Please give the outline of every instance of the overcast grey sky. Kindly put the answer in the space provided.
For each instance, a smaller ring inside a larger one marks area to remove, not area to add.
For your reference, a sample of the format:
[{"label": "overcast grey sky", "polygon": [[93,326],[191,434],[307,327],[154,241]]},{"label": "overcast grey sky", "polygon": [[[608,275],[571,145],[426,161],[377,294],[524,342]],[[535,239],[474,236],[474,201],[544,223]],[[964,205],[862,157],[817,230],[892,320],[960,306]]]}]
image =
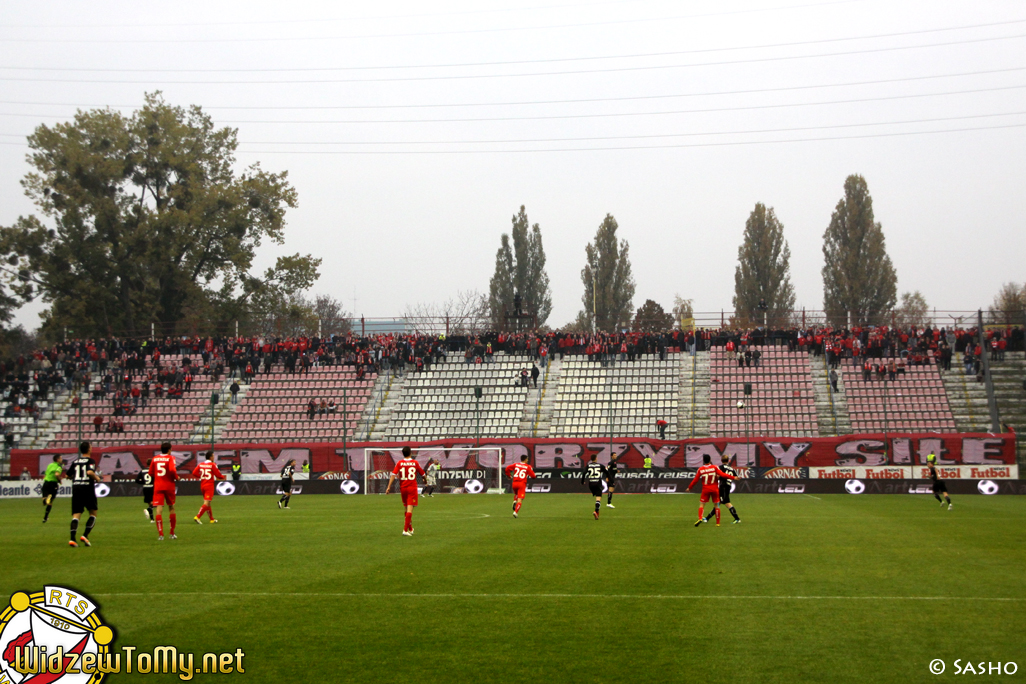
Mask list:
[{"label": "overcast grey sky", "polygon": [[[264,266],[280,253],[311,252],[325,259],[315,293],[330,293],[366,317],[398,316],[409,303],[441,301],[464,289],[486,292],[500,238],[521,204],[542,229],[554,302],[550,325],[569,323],[581,307],[584,248],[606,213],[614,214],[629,245],[637,285],[635,307],[650,297],[669,309],[675,292],[694,299],[696,311],[730,310],[737,251],[747,216],[757,201],[775,208],[792,251],[791,269],[799,306],[822,307],[822,236],[849,173],[865,175],[899,278],[899,292],[919,289],[938,310],[985,308],[1004,281],[1026,281],[1023,194],[1026,175],[1026,4],[1010,1],[776,0],[772,3],[536,0],[490,3],[62,2],[0,4],[0,225],[34,210],[17,183],[26,172],[24,137],[37,125],[70,119],[77,107],[138,108],[146,91],[161,90],[172,104],[204,106],[219,124],[239,128],[239,167],[258,161],[268,170],[287,170],[299,196],[299,208],[289,213],[285,246],[260,252]],[[16,321],[34,329],[41,304],[22,308]]]}]

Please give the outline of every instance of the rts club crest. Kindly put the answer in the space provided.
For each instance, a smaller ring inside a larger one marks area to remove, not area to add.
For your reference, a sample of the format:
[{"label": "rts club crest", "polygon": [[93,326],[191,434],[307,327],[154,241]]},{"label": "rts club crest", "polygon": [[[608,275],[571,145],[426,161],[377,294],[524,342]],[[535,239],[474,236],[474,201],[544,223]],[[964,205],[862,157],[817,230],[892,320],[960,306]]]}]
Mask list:
[{"label": "rts club crest", "polygon": [[32,593],[17,592],[11,596],[9,606],[0,615],[0,681],[21,684],[60,682],[64,684],[97,684],[104,679],[104,664],[109,665],[110,645],[114,637],[112,629],[102,623],[96,604],[80,592],[59,586],[46,586],[43,591]]}]

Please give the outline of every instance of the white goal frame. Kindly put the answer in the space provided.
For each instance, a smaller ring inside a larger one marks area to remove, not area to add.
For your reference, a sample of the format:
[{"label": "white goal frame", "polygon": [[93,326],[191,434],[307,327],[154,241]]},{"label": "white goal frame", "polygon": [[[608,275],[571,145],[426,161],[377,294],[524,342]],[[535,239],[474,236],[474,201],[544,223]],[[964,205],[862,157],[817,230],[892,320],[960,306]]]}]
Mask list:
[{"label": "white goal frame", "polygon": [[[457,451],[473,453],[497,452],[498,456],[496,487],[488,488],[485,493],[492,494],[500,494],[504,492],[503,481],[504,466],[510,464],[504,464],[504,457],[507,453],[507,449],[503,446],[496,445],[484,447],[452,446],[432,446],[416,447],[410,446],[413,458],[417,459],[417,452],[431,452],[435,453]],[[403,446],[398,447],[364,448],[363,493],[370,494],[369,483],[375,454],[401,454]]]}]

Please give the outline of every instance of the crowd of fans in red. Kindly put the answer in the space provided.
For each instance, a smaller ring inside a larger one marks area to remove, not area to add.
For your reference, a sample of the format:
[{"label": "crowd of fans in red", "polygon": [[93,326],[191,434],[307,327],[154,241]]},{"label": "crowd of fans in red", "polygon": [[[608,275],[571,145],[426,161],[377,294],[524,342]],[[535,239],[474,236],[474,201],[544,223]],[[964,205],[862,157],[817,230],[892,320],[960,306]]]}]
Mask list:
[{"label": "crowd of fans in red", "polygon": [[[39,404],[61,389],[90,392],[93,398],[111,400],[110,418],[95,416],[96,431],[123,431],[122,416],[135,414],[152,397],[180,397],[189,392],[194,379],[201,376],[216,382],[224,376],[246,380],[275,369],[294,374],[308,373],[312,366],[352,366],[358,380],[370,373],[421,371],[453,354],[467,363],[488,363],[501,353],[527,356],[544,367],[553,358],[578,355],[601,363],[633,362],[643,354],[692,353],[719,345],[748,356],[764,344],[785,345],[792,350],[824,355],[834,368],[847,359],[871,378],[899,372],[906,366],[936,362],[950,370],[953,354],[963,352],[967,373],[979,373],[979,358],[986,348],[998,360],[1007,349],[1023,349],[1023,328],[987,329],[981,343],[976,329],[926,327],[908,330],[880,326],[874,327],[763,330],[706,329],[652,333],[498,332],[446,335],[388,333],[360,336],[351,333],[328,338],[258,339],[185,337],[160,340],[105,339],[67,341],[0,363],[0,392],[7,405],[4,416],[39,416]],[[331,402],[323,399],[307,409],[310,417],[331,413]],[[181,355],[181,361],[165,362],[168,355]]]}]

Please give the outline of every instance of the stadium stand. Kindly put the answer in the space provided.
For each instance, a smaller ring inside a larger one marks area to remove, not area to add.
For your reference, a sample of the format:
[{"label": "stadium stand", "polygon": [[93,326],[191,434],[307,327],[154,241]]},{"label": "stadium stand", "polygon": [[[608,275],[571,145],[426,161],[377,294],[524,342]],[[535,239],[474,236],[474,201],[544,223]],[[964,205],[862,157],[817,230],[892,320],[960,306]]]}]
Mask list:
[{"label": "stadium stand", "polygon": [[667,420],[666,439],[676,439],[678,432],[678,409],[680,382],[680,353],[669,353],[663,362],[655,354],[642,354],[637,360],[602,363],[583,356],[564,358],[549,436],[570,437],[615,434],[621,436],[658,436],[656,420]]},{"label": "stadium stand", "polygon": [[[332,441],[353,435],[377,376],[373,372],[359,379],[351,366],[313,366],[304,374],[285,373],[280,367],[271,368],[271,372],[255,377],[250,384],[244,400],[235,410],[221,434],[220,439],[227,442],[283,442],[321,440]],[[327,409],[321,414],[320,401],[335,402],[334,410]],[[308,407],[311,400],[317,402],[318,407],[311,420]]]},{"label": "stadium stand", "polygon": [[[759,346],[758,350],[761,357],[748,365],[739,367],[735,354],[724,347],[714,347],[710,352],[710,436],[715,437],[768,434],[793,437],[819,436],[817,415],[811,370],[807,353],[788,351],[786,347],[774,346]],[[752,383],[752,394],[748,397],[744,393],[744,383]],[[744,400],[745,408],[741,411],[737,407],[738,400]]]},{"label": "stadium stand", "polygon": [[864,380],[863,371],[848,360],[841,364],[851,425],[854,432],[881,432],[885,429],[917,431],[927,430],[952,431],[956,430],[955,421],[938,370],[931,357],[926,365],[906,365],[904,372],[896,373],[896,380],[883,382],[874,371],[870,380]]},{"label": "stadium stand", "polygon": [[[82,437],[97,446],[113,446],[168,441],[188,442],[194,425],[209,405],[210,394],[221,387],[206,376],[198,376],[193,380],[191,389],[178,398],[165,396],[158,398],[152,396],[144,403],[140,400],[134,414],[117,417],[124,424],[124,432],[113,433],[104,431],[112,412],[112,400],[87,398],[81,402],[81,411],[72,409],[67,412],[66,420],[49,446],[55,448],[77,446],[80,420]],[[161,358],[162,364],[180,367],[183,357],[179,355],[166,355]],[[100,432],[95,432],[94,421],[95,416],[103,416],[104,422]]]},{"label": "stadium stand", "polygon": [[[519,381],[521,370],[531,368],[529,356],[494,354],[494,363],[466,363],[455,354],[431,366],[430,370],[408,374],[402,389],[402,394],[384,432],[387,439],[429,440],[445,437],[475,437],[480,419],[480,437],[496,438],[517,436],[528,391]],[[483,387],[479,417],[474,391],[477,386]]]},{"label": "stadium stand", "polygon": [[[80,435],[103,447],[168,440],[203,444],[212,436],[220,442],[267,442],[352,439],[424,440],[445,437],[476,437],[486,438],[528,436],[561,437],[606,436],[658,437],[657,420],[667,420],[666,438],[768,434],[801,437],[893,430],[990,430],[987,388],[976,351],[962,364],[977,337],[972,330],[901,330],[875,328],[858,331],[702,331],[697,355],[681,354],[669,333],[611,336],[554,333],[500,338],[497,333],[448,337],[417,334],[348,335],[326,340],[248,340],[241,338],[71,341],[0,364],[4,431],[7,445],[25,448],[74,447]],[[156,351],[166,369],[190,357],[197,372],[183,398],[151,398],[121,417],[125,432],[108,432],[112,400],[83,398],[80,412],[73,400],[84,381],[91,391],[104,374],[128,373],[136,387],[153,366]],[[1026,373],[1022,329],[988,333],[987,347],[1001,422],[1026,430],[1026,411],[1021,400]],[[885,386],[877,373],[867,382],[857,362],[908,355],[907,370]],[[520,371],[530,368],[540,349],[549,352],[550,366],[538,379],[538,389],[520,387]],[[226,390],[232,379],[210,380],[222,373],[253,375],[233,406]],[[741,368],[725,344],[749,344],[762,357]],[[222,392],[224,401],[211,411],[210,392]],[[320,399],[335,401],[335,411],[321,413]],[[837,362],[837,389],[831,387],[830,368]],[[318,400],[314,419],[309,418],[308,401]],[[484,388],[480,405],[474,400],[473,387]],[[1008,349],[994,346],[1003,334],[1009,339]],[[753,384],[753,395],[743,395],[744,382]],[[103,422],[99,433],[93,426],[97,415]],[[735,404],[745,398],[744,412]],[[628,360],[620,358],[626,343]]]}]

